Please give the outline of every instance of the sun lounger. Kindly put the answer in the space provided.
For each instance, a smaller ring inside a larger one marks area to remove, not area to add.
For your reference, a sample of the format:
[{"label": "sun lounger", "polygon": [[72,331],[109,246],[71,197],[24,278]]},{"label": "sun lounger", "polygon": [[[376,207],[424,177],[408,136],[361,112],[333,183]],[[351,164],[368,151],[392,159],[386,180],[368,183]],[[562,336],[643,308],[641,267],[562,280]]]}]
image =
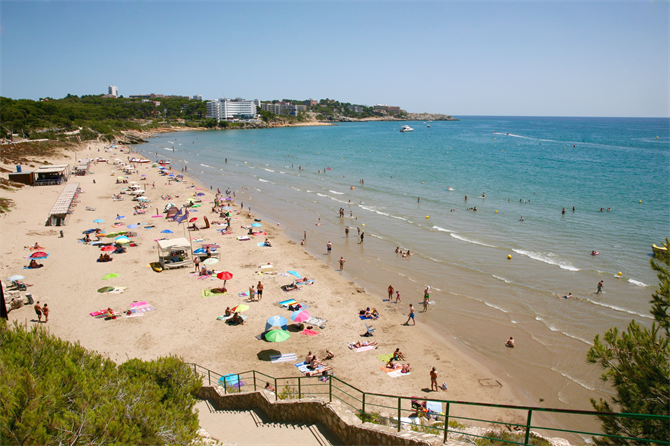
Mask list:
[{"label": "sun lounger", "polygon": [[275,355],[271,355],[270,357],[271,363],[291,362],[298,359],[295,353],[289,353],[287,354]]}]

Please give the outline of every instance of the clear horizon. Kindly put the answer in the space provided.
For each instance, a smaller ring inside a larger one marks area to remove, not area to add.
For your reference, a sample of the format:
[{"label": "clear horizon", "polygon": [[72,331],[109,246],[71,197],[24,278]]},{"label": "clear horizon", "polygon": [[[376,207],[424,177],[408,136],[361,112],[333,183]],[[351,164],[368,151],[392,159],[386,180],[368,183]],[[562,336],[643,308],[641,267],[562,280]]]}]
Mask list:
[{"label": "clear horizon", "polygon": [[455,116],[638,117],[670,118],[668,79],[668,6],[666,2],[428,2],[298,2],[32,2],[4,1],[0,3],[0,95],[16,99],[104,94],[114,84],[125,97],[136,94],[202,95],[205,101],[225,96],[249,99],[330,99],[364,105],[394,104],[410,112],[440,113]]}]

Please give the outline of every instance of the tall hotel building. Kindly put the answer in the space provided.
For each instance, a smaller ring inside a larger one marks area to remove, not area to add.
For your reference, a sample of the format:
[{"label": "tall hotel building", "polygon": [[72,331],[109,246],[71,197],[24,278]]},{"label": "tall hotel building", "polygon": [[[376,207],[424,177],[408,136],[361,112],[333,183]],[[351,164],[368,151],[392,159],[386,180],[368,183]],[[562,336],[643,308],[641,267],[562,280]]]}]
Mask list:
[{"label": "tall hotel building", "polygon": [[231,98],[223,98],[212,101],[206,103],[208,119],[212,118],[218,121],[233,119],[255,119],[257,112],[257,107],[260,107],[260,100],[254,100],[248,101],[241,98],[229,99]]}]

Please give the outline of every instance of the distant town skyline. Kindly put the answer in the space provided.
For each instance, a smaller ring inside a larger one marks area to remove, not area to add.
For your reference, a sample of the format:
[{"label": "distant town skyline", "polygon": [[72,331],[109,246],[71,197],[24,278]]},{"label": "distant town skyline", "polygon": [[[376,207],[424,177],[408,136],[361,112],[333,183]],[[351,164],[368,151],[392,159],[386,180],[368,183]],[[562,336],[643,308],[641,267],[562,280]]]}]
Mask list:
[{"label": "distant town skyline", "polygon": [[108,87],[115,86],[122,97],[153,93],[188,96],[201,95],[205,101],[224,97],[256,99],[330,99],[362,105],[393,104],[411,112],[443,113],[453,115],[670,117],[668,78],[668,7],[666,2],[380,2],[266,2],[261,9],[256,2],[30,2],[6,1],[0,2],[0,95],[16,99],[60,98],[68,95],[108,94]]}]

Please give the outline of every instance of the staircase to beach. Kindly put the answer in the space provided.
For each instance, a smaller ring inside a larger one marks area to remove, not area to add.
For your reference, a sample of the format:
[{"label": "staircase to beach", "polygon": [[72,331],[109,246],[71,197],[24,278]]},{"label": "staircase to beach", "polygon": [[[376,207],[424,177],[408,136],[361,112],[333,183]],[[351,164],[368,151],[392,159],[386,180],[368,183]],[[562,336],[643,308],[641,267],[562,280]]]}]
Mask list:
[{"label": "staircase to beach", "polygon": [[218,440],[222,445],[229,446],[258,445],[278,446],[282,445],[311,446],[326,446],[343,444],[321,424],[271,422],[261,410],[225,410],[214,407],[213,403],[204,400],[195,405],[199,412],[200,426],[214,439]]}]

